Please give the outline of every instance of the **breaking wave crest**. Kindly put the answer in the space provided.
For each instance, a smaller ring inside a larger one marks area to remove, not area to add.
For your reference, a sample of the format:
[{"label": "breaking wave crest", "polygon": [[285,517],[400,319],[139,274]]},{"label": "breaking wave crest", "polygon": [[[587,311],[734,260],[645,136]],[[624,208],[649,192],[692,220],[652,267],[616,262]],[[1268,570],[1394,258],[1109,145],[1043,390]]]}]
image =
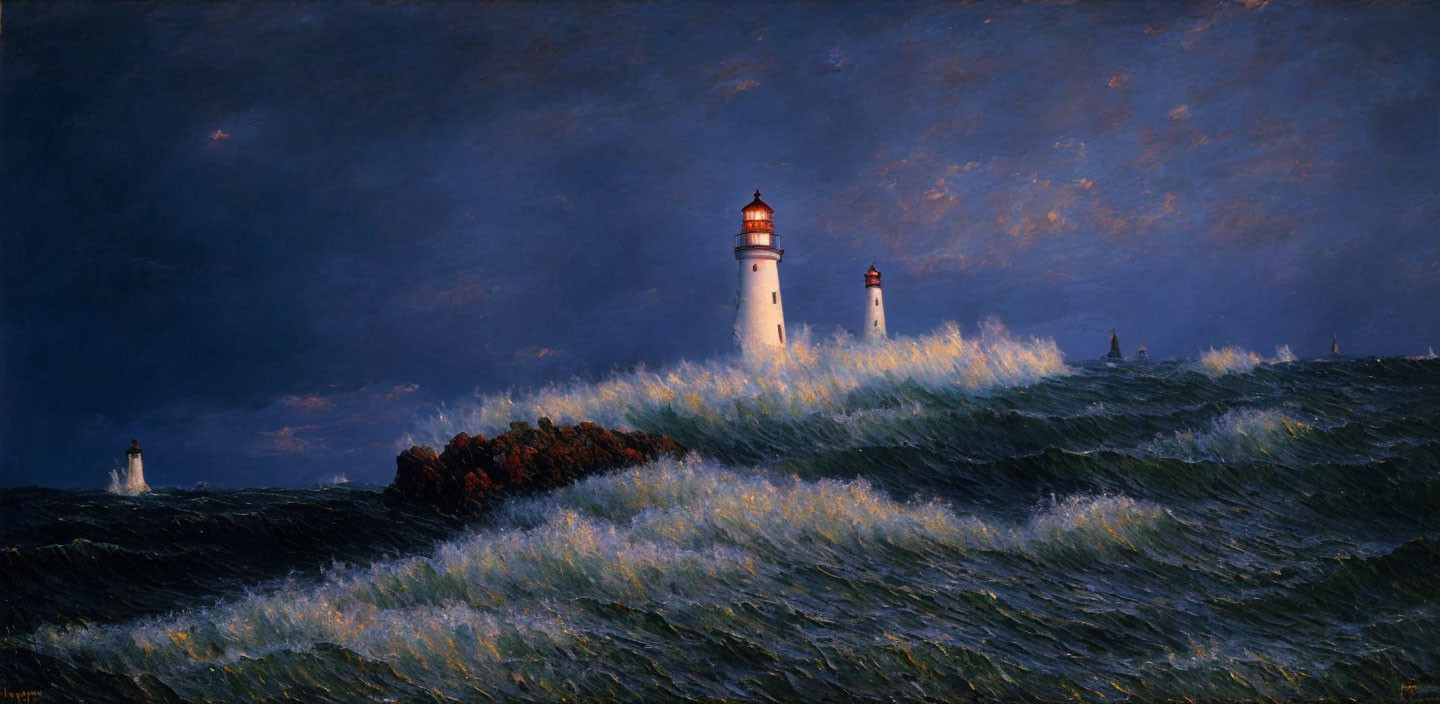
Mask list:
[{"label": "breaking wave crest", "polygon": [[[1172,549],[1181,524],[1158,505],[1119,496],[1074,497],[1051,503],[1020,523],[961,515],[941,503],[899,503],[862,481],[804,480],[724,467],[691,456],[605,476],[502,506],[489,526],[442,545],[431,554],[332,573],[318,584],[291,584],[214,607],[110,626],[41,629],[32,645],[61,658],[79,658],[117,672],[150,672],[187,700],[207,701],[212,691],[243,698],[300,686],[353,690],[353,681],[326,682],[328,668],[269,668],[272,658],[322,657],[338,648],[365,662],[382,663],[395,679],[447,698],[642,698],[685,692],[686,697],[733,697],[764,671],[808,672],[820,654],[839,692],[860,695],[894,694],[896,670],[920,676],[928,672],[905,645],[924,641],[969,652],[998,667],[1014,654],[991,652],[964,635],[969,629],[1015,617],[969,563],[998,554],[1059,568]],[[654,682],[622,681],[609,674],[611,667],[653,673]],[[1003,693],[1008,675],[998,671],[994,681],[980,683]],[[714,669],[684,667],[694,656],[709,660]]]},{"label": "breaking wave crest", "polygon": [[677,414],[703,421],[722,421],[742,415],[761,415],[772,420],[799,419],[820,411],[844,412],[853,393],[910,383],[931,391],[954,390],[973,391],[1028,384],[1069,372],[1053,339],[1018,339],[996,320],[984,322],[978,335],[965,336],[957,325],[947,324],[931,333],[914,338],[902,337],[877,344],[861,343],[842,336],[816,344],[805,330],[793,339],[785,355],[745,360],[735,357],[701,363],[683,362],[658,371],[641,370],[616,375],[597,383],[579,381],[552,385],[535,391],[482,394],[476,402],[449,410],[423,422],[403,441],[440,447],[459,431],[495,433],[506,429],[511,421],[549,417],[557,423],[597,422],[610,427],[653,429],[646,421],[658,414]]},{"label": "breaking wave crest", "polygon": [[1249,373],[1262,364],[1276,364],[1294,362],[1296,358],[1287,345],[1276,346],[1274,358],[1266,359],[1256,352],[1232,345],[1217,349],[1213,347],[1201,352],[1199,359],[1191,362],[1191,369],[1215,377],[1230,373]]},{"label": "breaking wave crest", "polygon": [[1289,459],[1294,453],[1294,443],[1311,435],[1315,430],[1312,426],[1280,411],[1272,409],[1243,408],[1230,410],[1214,420],[1207,430],[1177,432],[1169,437],[1159,437],[1147,448],[1154,454],[1190,460],[1206,460],[1224,462],[1244,462],[1270,459],[1274,460]]},{"label": "breaking wave crest", "polygon": [[869,349],[847,340],[796,345],[789,360],[692,365],[561,386],[477,403],[475,430],[532,415],[591,417],[667,433],[703,454],[594,477],[549,493],[512,496],[466,528],[424,513],[393,514],[374,492],[349,488],[185,492],[161,491],[142,500],[91,493],[8,489],[18,519],[0,526],[20,547],[0,552],[0,603],[12,635],[0,639],[0,671],[15,670],[9,682],[46,683],[48,697],[79,701],[946,701],[1395,700],[1436,692],[1440,543],[1433,518],[1440,510],[1439,365],[1422,359],[1344,359],[1276,364],[1243,350],[1217,351],[1220,374],[1197,373],[1189,361],[1079,365],[1068,375],[1045,343],[942,332]]}]

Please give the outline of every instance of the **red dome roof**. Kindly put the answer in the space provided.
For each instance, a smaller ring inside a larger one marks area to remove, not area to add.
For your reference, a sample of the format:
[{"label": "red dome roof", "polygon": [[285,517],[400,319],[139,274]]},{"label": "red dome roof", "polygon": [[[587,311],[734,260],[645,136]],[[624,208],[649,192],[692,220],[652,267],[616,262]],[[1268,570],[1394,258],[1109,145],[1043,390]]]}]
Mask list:
[{"label": "red dome roof", "polygon": [[760,199],[760,193],[757,188],[753,201],[742,209],[742,213],[759,211],[767,213],[773,213],[774,209]]},{"label": "red dome roof", "polygon": [[742,233],[761,233],[773,235],[774,227],[774,210],[760,199],[760,192],[757,190],[753,201],[742,209]]}]

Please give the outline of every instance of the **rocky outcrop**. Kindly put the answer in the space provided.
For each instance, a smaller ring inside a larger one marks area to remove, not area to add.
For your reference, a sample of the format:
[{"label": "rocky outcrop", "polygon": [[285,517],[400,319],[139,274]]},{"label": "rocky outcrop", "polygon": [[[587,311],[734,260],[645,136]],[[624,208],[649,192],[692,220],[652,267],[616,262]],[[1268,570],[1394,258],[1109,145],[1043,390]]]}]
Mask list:
[{"label": "rocky outcrop", "polygon": [[585,476],[645,462],[666,454],[681,455],[685,449],[668,437],[637,431],[612,431],[590,422],[572,426],[556,426],[547,418],[540,418],[536,428],[524,422],[511,423],[511,430],[492,439],[464,433],[455,436],[439,454],[429,447],[413,446],[398,455],[395,481],[385,491],[386,502],[431,506],[444,513],[460,516],[474,516],[499,496],[567,485]]}]

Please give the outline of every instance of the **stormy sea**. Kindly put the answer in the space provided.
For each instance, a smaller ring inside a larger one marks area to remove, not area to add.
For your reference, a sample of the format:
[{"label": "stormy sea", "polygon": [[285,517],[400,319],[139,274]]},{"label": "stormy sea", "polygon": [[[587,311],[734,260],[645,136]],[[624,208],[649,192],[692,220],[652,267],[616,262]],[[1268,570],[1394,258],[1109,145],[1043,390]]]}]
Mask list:
[{"label": "stormy sea", "polygon": [[0,685],[38,701],[273,702],[646,701],[1430,701],[1440,698],[1440,360],[1398,358],[1297,359],[1286,350],[1209,349],[1168,361],[1066,361],[1050,340],[1018,338],[990,324],[970,335],[952,327],[871,347],[845,339],[794,342],[786,359],[695,363],[479,397],[416,423],[405,441],[439,447],[456,431],[496,433],[513,420],[587,421],[666,434],[692,449],[690,455],[589,477],[555,491],[516,496],[469,523],[384,505],[376,488],[161,490],[135,497],[33,488],[0,490]]}]

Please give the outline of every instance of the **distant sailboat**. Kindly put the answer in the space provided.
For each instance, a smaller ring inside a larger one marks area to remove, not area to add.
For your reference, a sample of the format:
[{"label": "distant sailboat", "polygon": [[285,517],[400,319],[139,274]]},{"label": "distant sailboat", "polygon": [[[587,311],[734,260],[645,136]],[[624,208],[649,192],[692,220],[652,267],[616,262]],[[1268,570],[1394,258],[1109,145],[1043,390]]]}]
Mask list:
[{"label": "distant sailboat", "polygon": [[1340,350],[1338,344],[1338,338],[1332,333],[1332,343],[1330,355],[1333,356],[1340,356]]},{"label": "distant sailboat", "polygon": [[1110,348],[1105,358],[1110,359],[1123,359],[1123,355],[1119,347],[1118,338],[1114,329],[1112,329],[1112,333],[1110,341]]}]

